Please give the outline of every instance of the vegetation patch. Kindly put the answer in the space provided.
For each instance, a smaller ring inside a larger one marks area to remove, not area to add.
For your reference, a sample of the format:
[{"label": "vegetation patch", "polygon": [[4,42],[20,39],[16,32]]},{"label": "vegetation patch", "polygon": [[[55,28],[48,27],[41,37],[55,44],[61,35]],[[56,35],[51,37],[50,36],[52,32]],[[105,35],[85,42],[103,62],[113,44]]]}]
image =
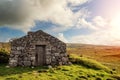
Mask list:
[{"label": "vegetation patch", "polygon": [[107,67],[98,62],[94,60],[83,57],[78,56],[73,54],[71,54],[70,57],[71,58],[69,58],[72,63],[81,65],[85,67],[90,68],[97,70],[103,70],[107,72],[111,72],[111,70]]},{"label": "vegetation patch", "polygon": [[5,52],[5,49],[0,49],[0,63],[8,63],[9,58],[9,54],[6,50]]},{"label": "vegetation patch", "polygon": [[37,67],[33,68],[29,67],[20,67],[10,68],[4,67],[7,65],[0,65],[0,80],[116,80],[120,77],[117,76],[116,78],[116,74],[110,74],[109,72],[109,68],[108,68],[97,62],[93,60],[91,60],[84,58],[81,59],[81,57],[73,56],[74,55],[70,56],[70,58],[73,63],[72,65],[64,66],[58,66],[54,68],[42,67]]}]

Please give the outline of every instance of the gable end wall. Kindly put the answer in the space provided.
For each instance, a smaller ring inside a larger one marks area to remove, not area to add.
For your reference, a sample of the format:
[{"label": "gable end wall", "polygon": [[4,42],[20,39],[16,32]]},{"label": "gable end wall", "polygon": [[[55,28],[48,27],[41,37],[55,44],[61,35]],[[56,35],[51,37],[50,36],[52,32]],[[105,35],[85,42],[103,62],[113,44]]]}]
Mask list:
[{"label": "gable end wall", "polygon": [[69,63],[68,56],[66,52],[66,44],[54,37],[48,34],[41,31],[39,32],[40,31],[29,34],[28,35],[18,39],[12,41],[11,44],[11,52],[9,61],[9,65],[12,66],[34,66],[38,65],[36,63],[36,45],[44,45],[46,46],[45,51],[46,59],[45,57],[46,64],[44,65],[62,65],[67,64]]}]

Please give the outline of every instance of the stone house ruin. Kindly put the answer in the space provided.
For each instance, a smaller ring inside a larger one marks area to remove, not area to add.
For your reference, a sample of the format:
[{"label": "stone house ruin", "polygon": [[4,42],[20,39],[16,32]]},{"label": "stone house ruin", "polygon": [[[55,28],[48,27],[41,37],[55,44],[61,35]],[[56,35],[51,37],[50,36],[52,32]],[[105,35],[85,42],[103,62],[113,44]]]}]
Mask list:
[{"label": "stone house ruin", "polygon": [[37,66],[52,65],[52,66],[59,65],[64,65],[69,63],[68,56],[66,52],[66,44],[61,41],[58,39],[46,33],[41,30],[34,32],[28,32],[28,34],[27,35],[15,40],[11,41],[11,52],[9,60],[9,65],[13,67],[16,66]]}]

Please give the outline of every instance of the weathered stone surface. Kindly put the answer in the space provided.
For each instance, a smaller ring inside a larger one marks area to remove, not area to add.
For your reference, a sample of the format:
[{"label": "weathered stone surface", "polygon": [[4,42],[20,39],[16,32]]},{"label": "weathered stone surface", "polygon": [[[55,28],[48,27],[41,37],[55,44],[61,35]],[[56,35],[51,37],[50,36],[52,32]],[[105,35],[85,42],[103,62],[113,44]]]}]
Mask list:
[{"label": "weathered stone surface", "polygon": [[22,37],[18,39],[12,41],[11,44],[11,52],[9,61],[9,65],[12,66],[34,66],[38,65],[36,63],[36,45],[43,45],[47,46],[45,48],[45,65],[51,65],[53,66],[58,65],[69,64],[68,55],[66,52],[66,44],[61,41],[58,39],[40,30],[39,31],[33,32],[29,32],[28,35]]},{"label": "weathered stone surface", "polygon": [[18,64],[13,62],[8,64],[12,67],[16,67],[17,65]]},{"label": "weathered stone surface", "polygon": [[35,57],[31,57],[31,60],[35,60]]},{"label": "weathered stone surface", "polygon": [[55,56],[59,56],[60,54],[59,53],[55,53]]},{"label": "weathered stone surface", "polygon": [[11,60],[10,63],[17,63],[17,60]]},{"label": "weathered stone surface", "polygon": [[27,66],[31,66],[31,61],[24,61],[24,65]]}]

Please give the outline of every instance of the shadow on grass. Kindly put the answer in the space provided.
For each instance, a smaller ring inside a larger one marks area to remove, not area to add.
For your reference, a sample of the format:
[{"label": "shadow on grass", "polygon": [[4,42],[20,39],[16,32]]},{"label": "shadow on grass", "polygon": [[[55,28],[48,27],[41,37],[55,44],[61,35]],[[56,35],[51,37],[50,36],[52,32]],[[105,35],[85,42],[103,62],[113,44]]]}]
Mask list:
[{"label": "shadow on grass", "polygon": [[6,64],[0,64],[0,76],[8,76],[16,74],[28,73],[29,72],[35,71],[42,72],[43,70],[43,72],[47,70],[49,68],[45,67],[37,67],[33,68],[29,67],[18,67],[10,68],[6,68]]}]

